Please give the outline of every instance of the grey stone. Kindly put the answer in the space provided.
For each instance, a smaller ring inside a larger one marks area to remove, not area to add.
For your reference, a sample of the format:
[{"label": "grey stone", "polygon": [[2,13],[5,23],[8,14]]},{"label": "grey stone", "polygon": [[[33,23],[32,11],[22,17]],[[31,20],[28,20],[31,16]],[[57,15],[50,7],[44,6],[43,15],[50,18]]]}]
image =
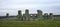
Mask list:
[{"label": "grey stone", "polygon": [[25,16],[26,20],[29,20],[29,10],[27,8],[25,11]]},{"label": "grey stone", "polygon": [[18,12],[18,19],[21,20],[22,20],[22,14],[20,9]]},{"label": "grey stone", "polygon": [[53,17],[53,13],[50,13],[49,15],[49,19],[53,20],[54,18]]},{"label": "grey stone", "polygon": [[6,13],[6,17],[9,17],[9,13]]},{"label": "grey stone", "polygon": [[40,21],[41,20],[43,19],[42,15],[42,11],[41,10],[37,10],[37,17]]},{"label": "grey stone", "polygon": [[29,21],[34,20],[32,21],[43,20],[43,19],[47,20],[51,19],[51,20],[55,19],[53,17],[53,13],[50,13],[48,16],[48,13],[45,13],[43,17],[42,13],[44,13],[40,10],[37,10],[37,14],[29,14],[29,10],[27,8],[25,11],[25,14],[22,15],[21,10],[18,11],[18,19],[24,21]]},{"label": "grey stone", "polygon": [[45,13],[44,15],[44,19],[47,20],[48,18],[48,13]]}]

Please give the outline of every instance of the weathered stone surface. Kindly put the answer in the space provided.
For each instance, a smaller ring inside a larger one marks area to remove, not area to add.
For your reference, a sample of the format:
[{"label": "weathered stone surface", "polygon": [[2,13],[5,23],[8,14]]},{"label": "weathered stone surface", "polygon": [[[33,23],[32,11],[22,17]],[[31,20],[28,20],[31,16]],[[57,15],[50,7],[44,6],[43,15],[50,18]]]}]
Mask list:
[{"label": "weathered stone surface", "polygon": [[24,13],[23,16],[23,21],[26,21],[26,17]]},{"label": "weathered stone surface", "polygon": [[18,19],[20,20],[24,20],[22,18],[22,14],[20,9],[18,12]]},{"label": "weathered stone surface", "polygon": [[45,13],[44,15],[44,19],[46,19],[47,21],[48,17],[48,13]]},{"label": "weathered stone surface", "polygon": [[53,20],[54,18],[53,17],[53,13],[50,13],[49,15],[49,19]]},{"label": "weathered stone surface", "polygon": [[37,17],[40,21],[41,20],[43,19],[42,15],[42,11],[41,10],[37,10]]},{"label": "weathered stone surface", "polygon": [[27,9],[26,8],[25,13],[26,20],[29,20],[29,10]]},{"label": "weathered stone surface", "polygon": [[34,21],[35,21],[36,18],[37,20],[37,14],[28,14],[30,15],[30,19]]}]

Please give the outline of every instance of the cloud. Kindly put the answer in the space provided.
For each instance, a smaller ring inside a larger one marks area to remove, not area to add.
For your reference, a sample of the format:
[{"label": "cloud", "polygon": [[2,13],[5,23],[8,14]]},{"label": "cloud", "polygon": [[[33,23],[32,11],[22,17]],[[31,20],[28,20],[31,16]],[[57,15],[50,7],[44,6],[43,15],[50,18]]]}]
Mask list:
[{"label": "cloud", "polygon": [[[51,12],[55,14],[59,14],[60,12],[59,10],[60,10],[60,0],[0,0],[0,10],[2,10],[1,12],[3,11],[3,13],[7,13],[7,10],[9,10],[8,12],[10,12],[10,14],[13,14],[13,12],[14,12],[14,14],[16,13],[17,14],[17,10],[22,10],[23,13],[26,8],[30,10],[30,13],[33,13],[34,12],[35,14],[36,10],[40,9],[39,10],[42,10],[44,13],[49,13]],[[5,12],[4,11],[5,10]],[[10,10],[12,10],[10,11]],[[32,11],[34,11],[32,12]],[[14,10],[14,11],[13,10]],[[13,12],[12,11],[13,11]],[[16,11],[16,12],[15,12]]]}]

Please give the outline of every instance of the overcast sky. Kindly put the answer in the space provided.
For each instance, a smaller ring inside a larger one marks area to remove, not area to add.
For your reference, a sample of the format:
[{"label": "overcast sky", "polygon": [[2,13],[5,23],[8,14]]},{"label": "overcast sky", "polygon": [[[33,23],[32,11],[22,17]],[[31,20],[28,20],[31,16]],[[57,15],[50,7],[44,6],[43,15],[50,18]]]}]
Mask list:
[{"label": "overcast sky", "polygon": [[7,13],[9,13],[11,15],[17,15],[17,11],[19,10],[23,10],[22,11],[24,14],[25,9],[29,9],[30,13],[36,13],[37,10],[42,10],[44,14],[45,13],[53,13],[55,15],[60,15],[60,0],[0,0],[0,16],[5,15]]}]

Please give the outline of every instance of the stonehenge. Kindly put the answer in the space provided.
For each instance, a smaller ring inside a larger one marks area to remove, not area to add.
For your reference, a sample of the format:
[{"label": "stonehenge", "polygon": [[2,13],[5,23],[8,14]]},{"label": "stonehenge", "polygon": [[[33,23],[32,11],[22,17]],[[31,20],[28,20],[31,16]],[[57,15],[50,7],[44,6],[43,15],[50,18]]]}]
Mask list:
[{"label": "stonehenge", "polygon": [[48,13],[46,13],[43,15],[42,16],[43,12],[41,10],[37,10],[37,14],[29,14],[29,10],[27,8],[25,11],[25,14],[22,14],[21,10],[18,11],[18,19],[24,21],[35,20],[52,20],[53,18],[53,13],[50,13],[48,16]]}]

